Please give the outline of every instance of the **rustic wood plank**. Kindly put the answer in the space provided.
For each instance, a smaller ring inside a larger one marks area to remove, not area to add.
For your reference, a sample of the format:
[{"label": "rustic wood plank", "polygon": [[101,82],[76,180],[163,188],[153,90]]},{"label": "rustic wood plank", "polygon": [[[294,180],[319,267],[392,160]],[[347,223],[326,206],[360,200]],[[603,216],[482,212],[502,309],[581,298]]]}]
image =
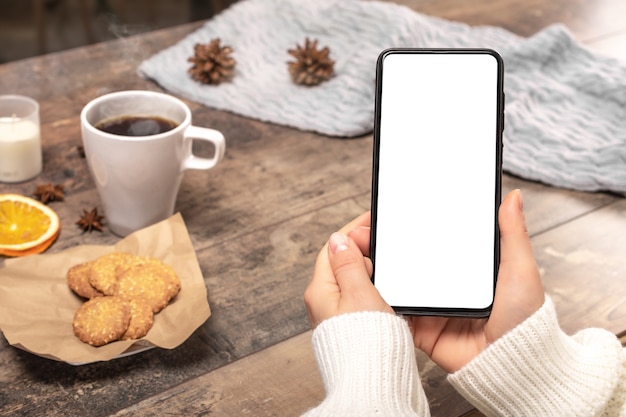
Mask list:
[{"label": "rustic wood plank", "polygon": [[624,30],[624,22],[623,18],[626,14],[626,3],[620,0],[556,0],[552,1],[538,0],[517,0],[473,2],[469,2],[462,0],[443,0],[433,1],[411,0],[395,0],[396,3],[405,5],[419,12],[473,25],[489,25],[502,27],[522,36],[530,36],[549,25],[557,23],[564,24],[582,41],[599,37],[614,35]]},{"label": "rustic wood plank", "polygon": [[163,416],[176,409],[180,415],[203,415],[207,414],[224,416],[249,415],[257,417],[283,415],[297,416],[318,403],[324,398],[324,388],[316,366],[310,342],[310,331],[288,340],[178,386],[174,387],[155,396],[118,412],[114,416]]},{"label": "rustic wood plank", "polygon": [[473,410],[468,413],[463,415],[462,417],[484,417],[484,414],[476,410]]},{"label": "rustic wood plank", "polygon": [[537,262],[543,275],[544,284],[556,304],[560,320],[565,330],[572,332],[588,327],[602,327],[619,335],[623,330],[626,317],[626,265],[625,259],[626,237],[626,200],[622,200],[535,237],[533,243]]},{"label": "rustic wood plank", "polygon": [[503,175],[502,192],[503,197],[512,190],[517,188],[521,190],[523,195],[525,218],[530,236],[536,235],[562,224],[618,201],[617,197],[603,193],[587,193],[550,187],[534,182],[527,181],[508,175]]},{"label": "rustic wood plank", "polygon": [[[119,417],[128,415],[146,417],[166,415],[175,409],[181,415],[202,415],[207,413],[226,416],[237,415],[251,415],[258,417],[283,415],[297,416],[320,403],[325,397],[324,388],[317,368],[310,340],[312,332],[308,331],[247,357],[165,391],[118,412],[114,415]],[[432,363],[422,352],[416,352],[427,397],[439,399],[430,403],[432,417],[448,417],[454,415],[478,416],[482,414],[472,414],[473,407],[451,388],[445,379],[445,372]],[[447,394],[444,398],[433,393],[447,390]]]},{"label": "rustic wood plank", "polygon": [[586,42],[589,47],[595,51],[619,59],[622,63],[626,63],[626,31],[609,36],[593,39]]}]

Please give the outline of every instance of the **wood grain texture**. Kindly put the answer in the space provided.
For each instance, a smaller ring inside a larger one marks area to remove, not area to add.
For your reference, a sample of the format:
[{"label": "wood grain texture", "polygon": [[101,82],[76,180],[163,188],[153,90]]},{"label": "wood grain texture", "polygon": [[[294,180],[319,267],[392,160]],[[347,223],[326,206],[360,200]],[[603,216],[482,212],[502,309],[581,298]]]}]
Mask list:
[{"label": "wood grain texture", "polygon": [[[115,417],[128,416],[148,417],[165,415],[175,408],[180,415],[191,416],[204,415],[269,417],[278,415],[297,416],[322,401],[324,397],[324,388],[315,363],[310,341],[311,333],[307,332],[274,346],[180,385],[114,414]],[[257,404],[267,405],[260,409]]]},{"label": "wood grain texture", "polygon": [[[187,102],[192,107],[194,124],[221,129],[227,140],[226,156],[217,169],[185,173],[176,206],[185,219],[206,282],[213,316],[182,345],[174,350],[152,350],[136,356],[78,367],[43,359],[12,347],[0,336],[0,415],[12,416],[88,414],[92,416],[129,415],[187,415],[296,415],[323,399],[323,390],[310,348],[307,316],[302,299],[318,251],[331,232],[369,208],[372,136],[340,140],[249,119]],[[83,158],[76,152],[80,141],[79,112],[88,101],[103,93],[127,89],[159,90],[158,86],[136,76],[136,66],[144,59],[184,37],[203,22],[199,22],[68,51],[0,65],[0,93],[18,93],[34,97],[41,105],[44,171],[37,179],[19,184],[0,184],[0,191],[31,195],[38,183],[55,182],[65,186],[66,201],[50,203],[62,219],[62,232],[50,253],[85,244],[110,245],[119,239],[106,230],[102,233],[83,233],[74,224],[83,210],[101,206]],[[506,175],[503,183],[504,193],[517,187],[523,190],[527,223],[548,293],[554,298],[564,328],[570,333],[587,326],[603,326],[620,335],[626,330],[626,266],[624,253],[626,230],[626,202],[612,194],[575,192],[551,187]],[[472,24],[499,25],[526,37],[553,23],[565,23],[582,42],[616,57],[623,56],[626,26],[623,0],[479,0],[468,2],[461,0],[397,0],[417,11]],[[447,384],[445,373],[420,353],[418,359],[433,416],[480,415]],[[197,152],[210,152],[198,145]]]},{"label": "wood grain texture", "polygon": [[626,313],[626,299],[622,290],[625,284],[626,270],[625,254],[626,242],[626,199],[612,204],[536,237],[533,241],[535,253],[547,291],[555,301],[562,326],[569,333],[588,327],[603,327],[619,335],[624,330]]},{"label": "wood grain texture", "polygon": [[[284,416],[297,416],[320,403],[325,397],[324,387],[313,355],[311,343],[311,331],[299,335],[218,369],[165,391],[118,412],[114,416],[135,416],[148,417],[164,415],[174,410],[183,415],[198,415],[211,414],[223,416],[240,415],[249,415],[257,417]],[[483,414],[478,413],[451,388],[446,381],[446,373],[430,361],[427,356],[420,352],[416,352],[419,367],[422,373],[422,381],[426,394],[431,400],[430,404],[432,416],[479,416]]]}]

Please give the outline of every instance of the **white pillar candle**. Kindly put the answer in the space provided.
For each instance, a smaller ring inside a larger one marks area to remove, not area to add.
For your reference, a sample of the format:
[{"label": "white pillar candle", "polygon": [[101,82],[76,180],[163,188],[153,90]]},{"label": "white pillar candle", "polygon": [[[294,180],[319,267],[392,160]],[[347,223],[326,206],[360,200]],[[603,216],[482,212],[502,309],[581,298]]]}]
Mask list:
[{"label": "white pillar candle", "polygon": [[[20,117],[16,114],[7,116],[6,106],[0,117],[0,182],[19,182],[33,178],[42,171],[42,157],[41,142],[37,103],[33,101],[34,105],[29,114]],[[0,98],[0,102],[6,97],[11,97],[11,100],[16,100],[19,96],[5,96]],[[18,113],[24,113],[18,108]]]}]

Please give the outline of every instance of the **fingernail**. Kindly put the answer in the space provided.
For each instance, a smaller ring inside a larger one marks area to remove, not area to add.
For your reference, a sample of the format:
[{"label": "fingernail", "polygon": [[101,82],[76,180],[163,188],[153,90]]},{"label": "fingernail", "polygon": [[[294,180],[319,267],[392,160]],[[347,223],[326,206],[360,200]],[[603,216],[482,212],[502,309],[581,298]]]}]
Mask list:
[{"label": "fingernail", "polygon": [[523,212],[523,195],[520,189],[516,189],[518,196],[518,207],[521,212]]},{"label": "fingernail", "polygon": [[339,252],[344,251],[348,248],[348,237],[344,234],[339,232],[335,232],[330,236],[329,241],[329,247],[332,254],[335,254]]}]

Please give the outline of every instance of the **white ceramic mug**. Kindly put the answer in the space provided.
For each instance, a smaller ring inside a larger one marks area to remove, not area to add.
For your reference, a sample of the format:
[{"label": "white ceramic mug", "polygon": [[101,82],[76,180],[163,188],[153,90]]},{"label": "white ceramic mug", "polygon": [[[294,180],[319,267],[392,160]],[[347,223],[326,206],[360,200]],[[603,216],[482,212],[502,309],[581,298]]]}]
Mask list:
[{"label": "white ceramic mug", "polygon": [[[102,203],[107,225],[112,232],[120,236],[125,236],[131,232],[165,219],[173,214],[177,195],[185,169],[212,169],[222,158],[225,151],[225,138],[218,130],[193,126],[189,107],[179,99],[166,94],[149,91],[121,91],[104,95],[89,102],[81,111],[81,130],[85,154],[91,174],[96,184]],[[143,116],[165,118],[178,124],[171,130],[161,133],[142,136],[130,136],[108,133],[95,127],[101,121],[123,116]],[[192,142],[196,139],[213,143],[214,153],[212,158],[202,158],[192,154]]]}]

